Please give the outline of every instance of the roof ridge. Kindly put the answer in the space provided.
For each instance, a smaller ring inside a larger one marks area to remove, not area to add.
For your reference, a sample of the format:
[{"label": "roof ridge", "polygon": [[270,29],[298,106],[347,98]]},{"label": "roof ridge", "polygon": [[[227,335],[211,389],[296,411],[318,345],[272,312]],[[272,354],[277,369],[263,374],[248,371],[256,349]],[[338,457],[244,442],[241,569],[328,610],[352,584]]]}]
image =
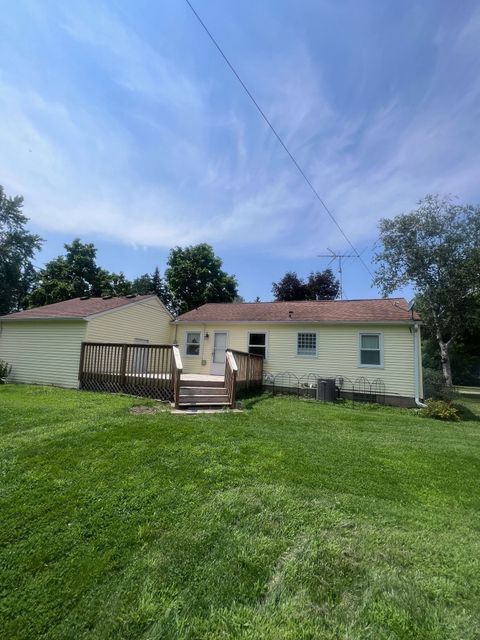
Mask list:
[{"label": "roof ridge", "polygon": [[345,300],[341,299],[327,300],[328,299],[316,300],[304,300],[282,301],[272,300],[274,301],[264,301],[222,302],[207,302],[194,309],[195,310],[207,305],[248,305],[271,304],[289,304],[312,303],[338,303],[361,302],[383,302],[399,300],[406,300],[402,295],[397,297],[375,298],[360,298]]}]

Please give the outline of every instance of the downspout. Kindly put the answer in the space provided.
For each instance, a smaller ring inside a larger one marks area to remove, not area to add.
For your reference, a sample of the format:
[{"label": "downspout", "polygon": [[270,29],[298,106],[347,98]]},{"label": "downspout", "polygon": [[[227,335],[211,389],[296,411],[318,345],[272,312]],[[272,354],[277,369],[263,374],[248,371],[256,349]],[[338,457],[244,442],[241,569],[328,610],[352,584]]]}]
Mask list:
[{"label": "downspout", "polygon": [[413,339],[414,363],[414,376],[415,398],[415,403],[417,407],[421,408],[425,408],[427,406],[420,399],[420,369],[419,346],[419,326],[415,323],[413,327],[413,333],[412,331]]}]

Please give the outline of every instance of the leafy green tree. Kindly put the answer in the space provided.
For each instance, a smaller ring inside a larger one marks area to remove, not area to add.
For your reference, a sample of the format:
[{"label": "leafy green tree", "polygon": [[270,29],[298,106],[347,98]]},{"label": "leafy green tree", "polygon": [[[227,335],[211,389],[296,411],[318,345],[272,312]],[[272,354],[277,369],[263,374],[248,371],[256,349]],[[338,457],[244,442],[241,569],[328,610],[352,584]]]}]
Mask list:
[{"label": "leafy green tree", "polygon": [[160,269],[156,265],[154,272],[151,277],[151,282],[152,290],[158,297],[162,299],[165,294],[165,285],[160,274]]},{"label": "leafy green tree", "polygon": [[272,283],[272,292],[276,301],[293,301],[304,300],[306,294],[304,281],[300,278],[298,276],[296,272],[289,271],[276,283]]},{"label": "leafy green tree", "polygon": [[35,271],[31,261],[34,257],[36,251],[41,248],[42,241],[40,237],[27,231],[25,227],[29,219],[22,213],[23,201],[22,196],[9,197],[5,194],[4,189],[0,185],[0,316],[21,309],[35,279]]},{"label": "leafy green tree", "polygon": [[339,282],[329,268],[321,272],[311,272],[306,281],[299,277],[296,272],[287,272],[277,283],[273,283],[272,288],[272,293],[277,301],[329,300],[335,299],[338,295],[340,287]]},{"label": "leafy green tree", "polygon": [[306,284],[306,299],[311,300],[333,300],[337,298],[340,290],[340,284],[338,279],[336,279],[331,269],[328,268],[321,272],[311,272],[308,277]]},{"label": "leafy green tree", "polygon": [[135,292],[131,281],[128,280],[123,272],[117,273],[109,273],[109,284],[108,286],[110,295],[117,296],[124,296],[129,295]]},{"label": "leafy green tree", "polygon": [[416,210],[379,222],[381,246],[374,259],[379,265],[374,282],[386,296],[400,288],[409,285],[415,289],[418,308],[428,329],[435,337],[438,346],[443,375],[446,386],[452,386],[452,373],[449,349],[471,323],[480,290],[480,206],[455,204],[450,198],[442,198],[437,195],[429,195],[420,202]]},{"label": "leafy green tree", "polygon": [[[480,295],[477,299],[475,307],[470,314],[467,323],[462,323],[458,334],[454,342],[450,345],[449,352],[452,374],[452,380],[455,385],[480,385]],[[422,355],[423,353],[424,379],[426,370],[432,370],[439,373],[442,380],[441,367],[441,359],[435,333],[426,325],[423,332]]]},{"label": "leafy green tree", "polygon": [[222,270],[222,261],[214,252],[212,247],[206,243],[191,246],[174,248],[170,252],[167,263],[168,267],[165,273],[168,290],[171,297],[172,307],[177,313],[183,313],[209,302],[232,302],[238,294],[236,278]]},{"label": "leafy green tree", "polygon": [[96,264],[96,247],[91,243],[82,243],[79,239],[75,239],[71,244],[65,244],[65,254],[50,261],[38,273],[36,286],[29,296],[28,301],[30,306],[36,306],[58,302],[82,296],[125,295],[131,292],[131,284],[125,277],[123,273],[117,274],[110,273]]},{"label": "leafy green tree", "polygon": [[171,309],[172,305],[172,301],[168,286],[165,280],[161,277],[160,272],[157,265],[151,277],[152,283],[152,290],[160,299],[167,308]]},{"label": "leafy green tree", "polygon": [[134,279],[132,286],[132,291],[138,295],[156,294],[168,309],[170,305],[170,298],[166,284],[162,278],[158,266],[157,266],[152,274],[146,273]]},{"label": "leafy green tree", "polygon": [[140,295],[145,295],[153,293],[153,286],[152,277],[147,273],[139,276],[133,280],[132,285],[132,290],[135,294]]}]

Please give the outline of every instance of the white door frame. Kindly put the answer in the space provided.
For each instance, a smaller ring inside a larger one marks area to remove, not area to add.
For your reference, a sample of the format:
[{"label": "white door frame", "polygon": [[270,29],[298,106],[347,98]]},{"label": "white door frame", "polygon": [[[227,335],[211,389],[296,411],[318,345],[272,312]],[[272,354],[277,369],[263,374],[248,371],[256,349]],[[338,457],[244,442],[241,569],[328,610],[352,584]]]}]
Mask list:
[{"label": "white door frame", "polygon": [[211,375],[215,375],[224,376],[225,372],[225,355],[223,362],[214,362],[215,356],[215,338],[217,334],[224,334],[226,337],[225,346],[225,350],[228,349],[228,341],[229,337],[228,332],[229,331],[219,330],[213,332],[213,344],[211,365],[210,372]]}]

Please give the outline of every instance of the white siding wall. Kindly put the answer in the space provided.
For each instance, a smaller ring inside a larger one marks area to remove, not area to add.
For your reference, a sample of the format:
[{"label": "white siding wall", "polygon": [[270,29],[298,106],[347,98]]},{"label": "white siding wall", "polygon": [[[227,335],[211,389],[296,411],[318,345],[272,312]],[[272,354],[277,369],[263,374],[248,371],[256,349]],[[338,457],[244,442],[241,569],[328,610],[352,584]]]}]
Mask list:
[{"label": "white siding wall", "polygon": [[[371,380],[381,378],[386,386],[386,393],[394,394],[410,397],[414,397],[414,368],[413,337],[408,325],[273,325],[236,325],[232,324],[220,325],[204,324],[206,325],[179,325],[177,331],[177,341],[180,347],[185,373],[210,373],[211,360],[213,345],[213,335],[215,330],[228,332],[228,345],[231,349],[247,351],[248,332],[267,331],[267,357],[264,367],[266,372],[277,373],[288,370],[299,376],[310,373],[328,376],[342,375],[354,380],[362,375]],[[384,352],[384,367],[359,367],[359,332],[373,333],[378,332],[383,334]],[[317,331],[317,357],[301,357],[296,355],[297,343],[297,335],[299,331]],[[186,332],[200,330],[202,338],[199,357],[186,356],[185,350]],[[204,338],[206,331],[209,335],[209,339]]]},{"label": "white siding wall", "polygon": [[86,340],[96,342],[134,342],[135,338],[146,339],[151,343],[162,344],[172,344],[173,329],[170,316],[161,303],[155,298],[146,300],[123,307],[91,319],[88,323]]},{"label": "white siding wall", "polygon": [[86,322],[82,320],[69,321],[55,320],[24,320],[15,322],[0,322],[0,359],[7,361],[13,366],[10,381],[24,383],[55,385],[74,388],[78,387],[78,373],[81,343],[85,338]]}]

